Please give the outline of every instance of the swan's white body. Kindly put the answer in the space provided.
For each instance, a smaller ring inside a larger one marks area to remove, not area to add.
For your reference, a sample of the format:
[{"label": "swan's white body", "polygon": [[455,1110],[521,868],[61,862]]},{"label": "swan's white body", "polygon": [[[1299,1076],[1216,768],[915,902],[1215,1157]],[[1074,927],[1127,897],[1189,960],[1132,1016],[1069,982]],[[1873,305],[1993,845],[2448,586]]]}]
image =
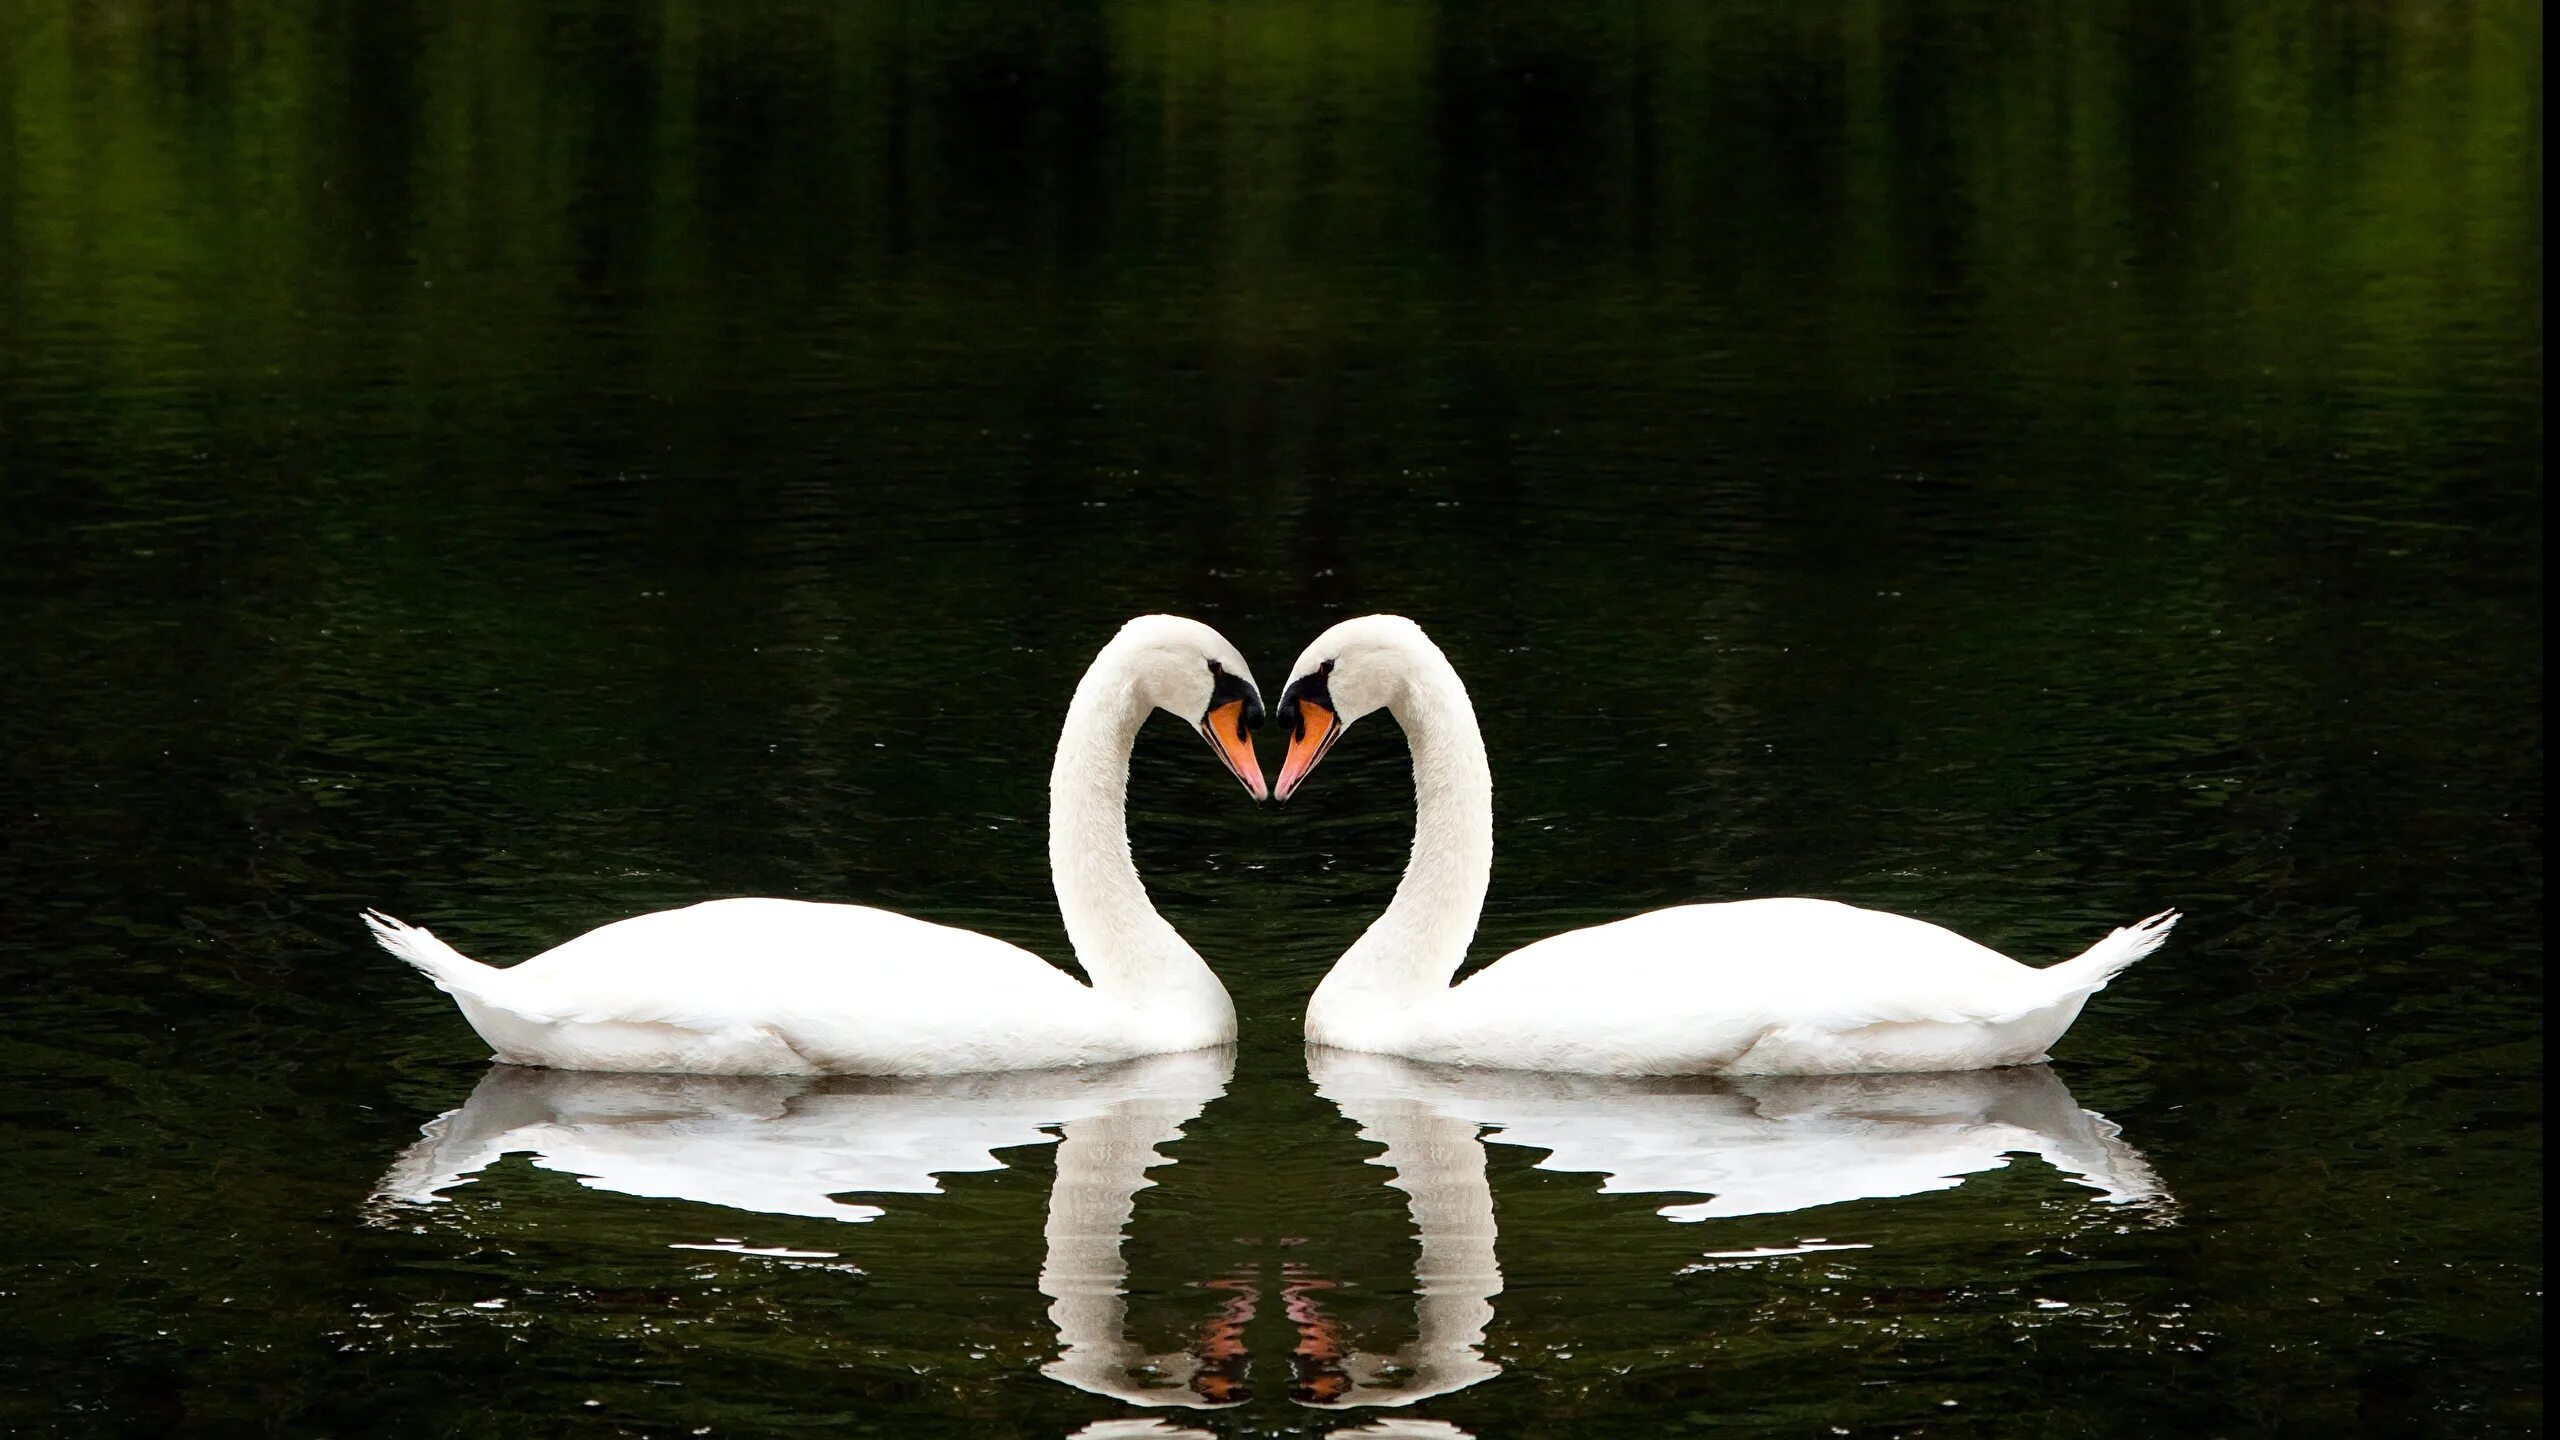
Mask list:
[{"label": "swan's white body", "polygon": [[1521,948],[1453,987],[1483,906],[1492,859],[1491,776],[1475,715],[1459,676],[1418,626],[1397,616],[1370,616],[1336,625],[1302,656],[1280,707],[1284,721],[1294,715],[1292,696],[1324,696],[1329,724],[1293,748],[1279,785],[1284,798],[1342,727],[1372,709],[1391,708],[1412,745],[1418,816],[1411,861],[1391,905],[1321,981],[1306,1012],[1306,1037],[1316,1044],[1459,1065],[1603,1074],[1824,1074],[1961,1070],[2041,1062],[2093,993],[2166,937],[2174,912],[2111,933],[2075,960],[2032,969],[1940,927],[1907,917],[1814,899],[1772,899],[1680,906],[1551,937]]},{"label": "swan's white body", "polygon": [[1050,861],[1063,922],[1090,987],[1023,948],[983,935],[863,906],[752,898],[718,900],[610,923],[508,969],[469,960],[426,931],[375,913],[365,917],[382,944],[450,993],[499,1061],[564,1069],[719,1074],[935,1074],[1095,1064],[1227,1044],[1236,1034],[1232,1002],[1212,971],[1153,908],[1129,855],[1125,816],[1128,759],[1138,729],[1154,707],[1205,716],[1217,662],[1251,686],[1244,660],[1212,629],[1175,616],[1133,619],[1097,657],[1070,701],[1051,776]]}]

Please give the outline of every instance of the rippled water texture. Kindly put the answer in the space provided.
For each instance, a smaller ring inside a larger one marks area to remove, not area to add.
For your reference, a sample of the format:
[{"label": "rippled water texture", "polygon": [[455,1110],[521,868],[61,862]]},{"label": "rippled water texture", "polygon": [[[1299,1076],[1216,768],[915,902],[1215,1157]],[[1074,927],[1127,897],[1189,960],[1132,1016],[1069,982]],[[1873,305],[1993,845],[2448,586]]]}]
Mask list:
[{"label": "rippled water texture", "polygon": [[[1639,1436],[2513,1433],[2541,1420],[2542,16],[2530,3],[2178,6],[1358,4],[31,4],[0,35],[0,1394],[0,1430],[77,1435]],[[2040,964],[2167,904],[2189,914],[2169,945],[2095,1000],[2047,1069],[1953,1077],[1631,1083],[1439,1072],[1301,1047],[1303,997],[1393,888],[1413,800],[1395,728],[1362,726],[1286,811],[1256,808],[1178,724],[1151,727],[1134,757],[1135,844],[1158,901],[1237,993],[1239,1047],[1100,1072],[919,1082],[642,1079],[496,1070],[448,1001],[368,944],[355,913],[378,904],[501,961],[629,913],[729,893],[861,901],[990,931],[1062,959],[1040,830],[1048,752],[1070,684],[1121,618],[1165,608],[1223,627],[1270,685],[1332,619],[1393,608],[1430,626],[1474,691],[1497,772],[1498,858],[1479,954],[1670,901],[1812,893],[1914,913]]]}]

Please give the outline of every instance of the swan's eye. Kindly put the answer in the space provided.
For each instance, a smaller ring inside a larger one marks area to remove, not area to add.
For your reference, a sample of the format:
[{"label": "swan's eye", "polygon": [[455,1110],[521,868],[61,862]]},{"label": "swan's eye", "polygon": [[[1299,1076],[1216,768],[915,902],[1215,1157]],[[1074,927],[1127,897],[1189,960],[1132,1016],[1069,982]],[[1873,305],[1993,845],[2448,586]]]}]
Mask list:
[{"label": "swan's eye", "polygon": [[1208,664],[1213,676],[1212,695],[1202,723],[1233,705],[1237,735],[1243,737],[1262,721],[1262,707],[1258,696],[1251,685],[1239,677],[1226,672],[1213,660]]},{"label": "swan's eye", "polygon": [[1285,688],[1276,713],[1277,722],[1290,729],[1293,739],[1304,737],[1307,723],[1301,706],[1302,702],[1312,703],[1329,712],[1335,709],[1329,689],[1329,678],[1335,667],[1335,660],[1326,660],[1314,670],[1297,678]]}]

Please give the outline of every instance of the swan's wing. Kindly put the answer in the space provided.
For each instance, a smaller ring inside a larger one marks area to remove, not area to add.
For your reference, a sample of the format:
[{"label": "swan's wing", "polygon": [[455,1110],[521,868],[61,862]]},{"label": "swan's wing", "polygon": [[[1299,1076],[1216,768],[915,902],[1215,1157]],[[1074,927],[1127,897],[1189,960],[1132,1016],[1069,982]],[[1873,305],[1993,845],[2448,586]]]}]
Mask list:
[{"label": "swan's wing", "polygon": [[1641,1044],[1681,1035],[1680,1048],[1694,1048],[1703,1034],[1722,1036],[1736,1055],[1773,1025],[1844,1031],[1888,1023],[1978,1023],[2044,1000],[2030,969],[1948,930],[1913,918],[1821,900],[1786,898],[1674,907],[1542,939],[1503,958],[1452,990],[1452,1013],[1461,1023],[1502,1021],[1534,1031],[1541,1015],[1583,1034],[1600,1018]]},{"label": "swan's wing", "polygon": [[[868,1027],[910,1027],[922,1034],[959,1026],[987,1034],[1008,1015],[1057,1015],[1057,1006],[1090,1003],[1093,992],[1021,945],[860,904],[814,904],[793,899],[716,899],[606,924],[508,970],[483,992],[487,1003],[547,1025],[675,1025],[686,1030],[722,1030],[733,1025],[767,1025],[775,1017],[847,1017]],[[955,1016],[954,994],[968,996],[968,1011]]]}]

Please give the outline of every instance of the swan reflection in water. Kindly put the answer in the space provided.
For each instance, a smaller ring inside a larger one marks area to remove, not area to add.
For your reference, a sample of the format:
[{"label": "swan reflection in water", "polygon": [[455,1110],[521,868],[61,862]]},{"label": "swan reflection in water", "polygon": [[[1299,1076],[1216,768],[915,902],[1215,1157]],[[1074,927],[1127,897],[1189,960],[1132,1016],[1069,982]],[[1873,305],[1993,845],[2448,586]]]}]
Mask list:
[{"label": "swan reflection in water", "polygon": [[[1482,1352],[1502,1280],[1485,1142],[1537,1148],[1542,1168],[1599,1175],[1601,1191],[1689,1196],[1659,1212],[1678,1222],[1756,1216],[1950,1189],[2023,1153],[2039,1157],[2106,1203],[2167,1203],[2158,1178],[2106,1119],[2082,1109],[2046,1067],[1931,1075],[1632,1080],[1443,1068],[1387,1057],[1311,1048],[1306,1055],[1314,1085],[1375,1143],[1418,1233],[1413,1341],[1388,1353],[1362,1349],[1322,1304],[1334,1281],[1284,1266],[1280,1299],[1295,1332],[1293,1399],[1319,1408],[1400,1407],[1465,1389],[1501,1372]],[[937,1192],[939,1175],[1000,1169],[999,1150],[1057,1145],[1039,1281],[1059,1343],[1044,1372],[1062,1383],[1137,1406],[1206,1409],[1243,1401],[1251,1280],[1209,1282],[1226,1307],[1187,1348],[1155,1354],[1128,1339],[1123,1242],[1149,1170],[1170,1163],[1161,1151],[1224,1090],[1234,1065],[1230,1050],[1159,1056],[1112,1067],[907,1080],[625,1075],[493,1067],[464,1106],[433,1121],[380,1184],[383,1202],[429,1205],[512,1153],[604,1192],[698,1202],[753,1213],[859,1223],[884,1212],[843,1196]],[[1369,1440],[1464,1435],[1443,1420],[1375,1419],[1350,1432]],[[1186,1426],[1099,1420],[1091,1435],[1181,1435]]]},{"label": "swan reflection in water", "polygon": [[[1499,1371],[1481,1350],[1502,1281],[1483,1141],[1545,1150],[1539,1168],[1600,1175],[1602,1192],[1705,1195],[1658,1212],[1675,1222],[1774,1215],[1845,1202],[1903,1197],[1956,1188],[1969,1176],[2006,1167],[2012,1154],[2033,1154],[2107,1204],[2166,1204],[2168,1196],[2148,1164],[2104,1117],[2080,1108],[2047,1066],[1936,1074],[1636,1080],[1439,1067],[1392,1057],[1310,1047],[1307,1061],[1316,1089],[1385,1151],[1371,1160],[1396,1172],[1390,1184],[1405,1191],[1422,1251],[1415,1270],[1416,1324],[1413,1342],[1390,1354],[1372,1354],[1336,1336],[1338,1385],[1301,1398],[1344,1407],[1405,1405],[1474,1385]],[[1334,1333],[1330,1322],[1309,1314],[1300,1329]],[[1784,1251],[1710,1252],[1710,1258],[1752,1258]],[[1793,1249],[1852,1248],[1816,1241]]]},{"label": "swan reflection in water", "polygon": [[1061,1350],[1044,1372],[1077,1388],[1140,1405],[1207,1408],[1231,1402],[1215,1323],[1200,1345],[1167,1354],[1149,1354],[1126,1338],[1122,1242],[1148,1169],[1170,1163],[1158,1152],[1223,1091],[1234,1066],[1231,1049],[1154,1056],[1111,1067],[906,1079],[613,1074],[494,1066],[464,1105],[431,1122],[380,1183],[378,1202],[430,1205],[509,1154],[530,1153],[537,1167],[575,1175],[589,1188],[634,1196],[691,1201],[755,1213],[857,1222],[885,1213],[877,1206],[836,1199],[841,1194],[937,1193],[937,1175],[1004,1169],[998,1150],[1054,1143],[1058,1148],[1045,1228],[1046,1255],[1039,1279]]}]

